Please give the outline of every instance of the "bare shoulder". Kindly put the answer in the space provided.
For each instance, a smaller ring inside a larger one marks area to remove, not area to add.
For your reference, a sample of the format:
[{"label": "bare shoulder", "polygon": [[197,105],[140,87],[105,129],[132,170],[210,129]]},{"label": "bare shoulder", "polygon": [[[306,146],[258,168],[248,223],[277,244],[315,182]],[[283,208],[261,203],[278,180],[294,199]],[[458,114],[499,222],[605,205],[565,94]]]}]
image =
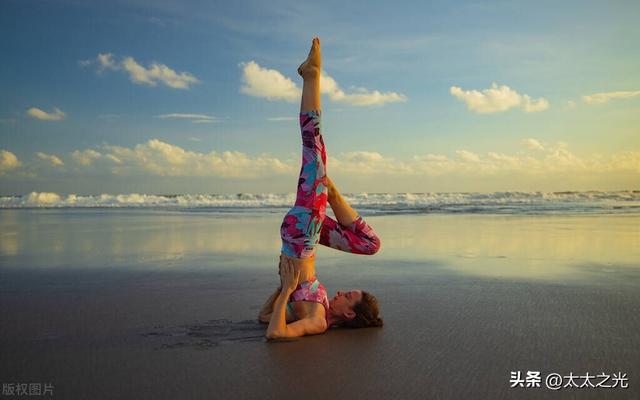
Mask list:
[{"label": "bare shoulder", "polygon": [[327,325],[326,321],[324,317],[316,316],[312,316],[310,317],[304,318],[287,325],[288,329],[293,336],[298,336],[318,334],[325,332],[327,329]]},{"label": "bare shoulder", "polygon": [[284,331],[273,333],[267,336],[268,339],[282,339],[299,337],[308,335],[312,335],[324,333],[327,329],[327,324],[324,317],[316,316],[311,316],[309,317],[303,318],[291,323],[287,324]]}]

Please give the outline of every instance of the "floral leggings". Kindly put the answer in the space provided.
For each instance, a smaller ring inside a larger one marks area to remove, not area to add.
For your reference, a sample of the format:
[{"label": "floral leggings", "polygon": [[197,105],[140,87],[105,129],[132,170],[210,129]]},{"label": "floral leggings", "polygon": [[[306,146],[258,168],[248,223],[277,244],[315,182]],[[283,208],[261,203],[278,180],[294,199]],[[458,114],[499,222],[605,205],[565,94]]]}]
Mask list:
[{"label": "floral leggings", "polygon": [[374,254],[380,249],[380,240],[374,230],[359,216],[349,226],[344,226],[330,217],[326,215],[327,197],[328,193],[326,171],[326,152],[321,131],[321,110],[314,110],[299,114],[303,145],[302,154],[302,165],[298,182],[296,203],[285,216],[280,229],[282,241],[282,253],[295,258],[310,258],[315,255],[317,243],[340,250],[357,254]]}]

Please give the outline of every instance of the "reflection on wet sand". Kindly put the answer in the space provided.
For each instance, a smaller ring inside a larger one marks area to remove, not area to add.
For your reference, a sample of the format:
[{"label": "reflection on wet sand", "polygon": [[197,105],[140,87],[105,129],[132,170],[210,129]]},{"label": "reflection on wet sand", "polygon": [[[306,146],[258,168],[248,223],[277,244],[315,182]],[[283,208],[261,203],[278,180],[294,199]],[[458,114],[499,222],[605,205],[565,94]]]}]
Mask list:
[{"label": "reflection on wet sand", "polygon": [[384,257],[411,259],[441,259],[455,270],[476,275],[492,277],[549,279],[566,277],[579,272],[579,266],[586,265],[596,266],[605,271],[621,268],[632,268],[640,271],[640,216],[620,215],[520,216],[464,215],[431,215],[427,216],[400,216],[376,219],[375,226],[383,238]]},{"label": "reflection on wet sand", "polygon": [[[252,215],[229,215],[157,211],[119,210],[1,210],[2,239],[0,254],[3,266],[20,267],[79,267],[133,265],[143,264],[158,267],[188,268],[194,264],[190,260],[198,259],[207,267],[216,268],[215,257],[222,256],[247,264],[246,257],[277,258],[280,248],[279,227],[282,217],[276,214]],[[485,215],[396,215],[366,217],[382,239],[382,250],[375,256],[379,260],[403,260],[417,263],[438,260],[457,272],[491,277],[553,279],[575,275],[585,265],[607,272],[627,268],[637,270],[640,265],[640,216],[624,215],[507,216]],[[328,259],[352,256],[330,249],[321,247],[317,256]]]},{"label": "reflection on wet sand", "polygon": [[62,266],[125,265],[144,263],[164,263],[194,256],[277,254],[279,248],[278,223],[273,217],[257,216],[242,216],[224,217],[201,214],[118,210],[2,210],[0,214],[0,224],[3,228],[3,243],[0,247],[0,256],[9,257],[4,265],[38,267]]}]

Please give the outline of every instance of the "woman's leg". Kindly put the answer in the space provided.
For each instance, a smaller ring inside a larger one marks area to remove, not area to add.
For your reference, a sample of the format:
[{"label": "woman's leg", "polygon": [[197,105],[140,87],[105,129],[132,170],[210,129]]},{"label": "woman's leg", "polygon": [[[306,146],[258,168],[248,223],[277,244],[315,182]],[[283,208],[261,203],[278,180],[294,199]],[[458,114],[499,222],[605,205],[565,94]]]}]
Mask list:
[{"label": "woman's leg", "polygon": [[298,69],[304,80],[301,104],[300,123],[303,147],[302,152],[302,164],[298,181],[296,201],[294,207],[287,213],[281,226],[282,252],[292,257],[301,258],[311,258],[315,253],[316,246],[320,239],[320,232],[325,216],[327,200],[326,151],[321,132],[320,89],[319,79],[320,57],[319,40],[314,38],[310,53],[306,61]]},{"label": "woman's leg", "polygon": [[320,81],[321,61],[320,43],[319,38],[315,37],[312,41],[312,45],[308,57],[298,68],[298,72],[303,78],[303,89],[301,101],[300,113],[317,110],[321,109]]},{"label": "woman's leg", "polygon": [[337,188],[329,177],[327,177],[328,187],[328,201],[335,215],[338,222],[344,226],[350,225],[358,216],[357,212],[348,204],[340,194]]},{"label": "woman's leg", "polygon": [[328,197],[328,201],[336,217],[337,222],[330,217],[326,216],[320,234],[320,243],[326,246],[351,253],[371,255],[376,253],[380,248],[381,243],[379,238],[375,232],[357,213],[346,201],[341,195],[331,180],[327,178],[329,188]]},{"label": "woman's leg", "polygon": [[341,224],[327,215],[324,220],[320,234],[320,244],[339,250],[355,254],[372,255],[378,252],[382,243],[375,231],[364,220],[360,215],[350,225],[346,226]]}]

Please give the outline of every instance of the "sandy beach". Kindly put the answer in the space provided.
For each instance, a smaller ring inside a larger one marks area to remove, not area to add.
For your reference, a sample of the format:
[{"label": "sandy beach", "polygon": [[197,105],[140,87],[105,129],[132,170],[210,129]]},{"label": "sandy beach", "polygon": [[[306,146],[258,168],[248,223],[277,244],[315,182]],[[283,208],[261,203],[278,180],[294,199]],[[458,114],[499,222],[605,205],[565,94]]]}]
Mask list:
[{"label": "sandy beach", "polygon": [[[0,275],[2,383],[53,383],[53,397],[66,399],[161,398],[280,398],[370,398],[539,398],[630,399],[640,397],[636,376],[640,351],[640,289],[639,217],[626,215],[552,216],[430,215],[368,216],[384,242],[376,257],[354,256],[323,248],[318,253],[317,274],[332,295],[337,289],[364,288],[379,296],[385,325],[382,329],[332,330],[326,334],[280,343],[266,343],[263,326],[255,320],[259,307],[277,284],[278,227],[280,214],[231,216],[180,212],[123,210],[1,210],[0,219],[3,228]],[[584,375],[627,373],[628,388],[565,388],[554,390],[543,387],[510,387],[513,371]]]}]

